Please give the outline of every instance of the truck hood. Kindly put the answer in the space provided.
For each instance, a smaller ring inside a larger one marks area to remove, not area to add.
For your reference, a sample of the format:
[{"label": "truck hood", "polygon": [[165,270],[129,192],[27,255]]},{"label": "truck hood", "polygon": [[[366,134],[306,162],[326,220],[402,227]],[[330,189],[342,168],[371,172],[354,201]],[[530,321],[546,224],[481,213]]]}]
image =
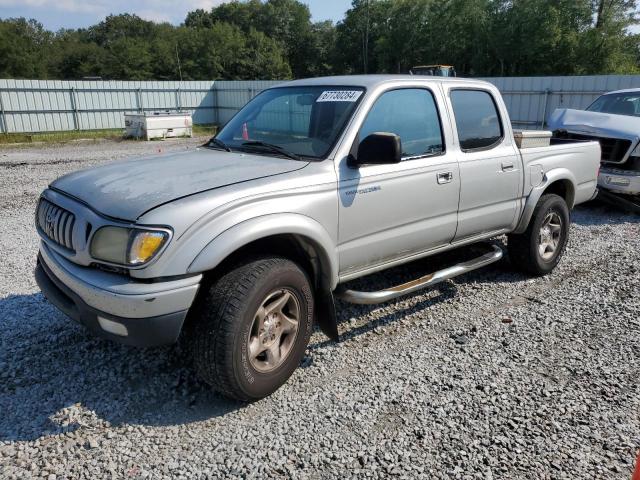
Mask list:
[{"label": "truck hood", "polygon": [[103,166],[79,171],[63,176],[52,183],[51,188],[82,201],[96,211],[107,216],[128,221],[134,221],[147,211],[174,200],[202,192],[234,184],[281,174],[304,168],[308,163],[279,157],[263,156],[199,148],[190,151],[118,162]]},{"label": "truck hood", "polygon": [[593,112],[569,109],[556,109],[550,117],[548,123],[549,129],[554,130],[560,129],[582,134],[599,136],[611,138],[625,139],[636,141],[640,135],[640,117]]}]

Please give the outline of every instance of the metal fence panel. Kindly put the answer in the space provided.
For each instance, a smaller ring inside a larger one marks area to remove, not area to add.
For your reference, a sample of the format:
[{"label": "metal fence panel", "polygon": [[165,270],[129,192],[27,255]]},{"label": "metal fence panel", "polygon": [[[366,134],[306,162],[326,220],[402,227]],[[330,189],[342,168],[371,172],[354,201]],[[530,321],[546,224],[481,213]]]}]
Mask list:
[{"label": "metal fence panel", "polygon": [[187,110],[193,112],[194,122],[200,124],[215,123],[215,108],[213,90],[215,81],[191,81],[185,82],[167,81],[72,81],[29,80],[0,80],[0,132],[35,132],[124,128],[124,113]]},{"label": "metal fence panel", "polygon": [[216,108],[216,123],[223,125],[228,122],[234,114],[252,98],[263,90],[283,82],[277,81],[216,81],[214,91]]},{"label": "metal fence panel", "polygon": [[[130,112],[177,110],[192,112],[194,124],[225,124],[249,100],[263,90],[282,82],[276,81],[64,81],[55,80],[0,80],[0,133],[13,132],[35,132],[124,128],[124,114]],[[611,75],[607,76],[509,77],[483,78],[499,87],[515,126],[529,128],[543,128],[544,123],[555,108],[585,108],[601,93],[617,89],[640,87],[640,75]]]}]

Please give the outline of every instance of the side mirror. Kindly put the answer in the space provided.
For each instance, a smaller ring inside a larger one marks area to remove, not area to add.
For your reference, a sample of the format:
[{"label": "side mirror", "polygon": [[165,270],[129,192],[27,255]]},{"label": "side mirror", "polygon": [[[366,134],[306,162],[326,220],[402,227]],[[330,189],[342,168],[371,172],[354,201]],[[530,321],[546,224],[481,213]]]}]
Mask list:
[{"label": "side mirror", "polygon": [[351,155],[349,159],[349,165],[355,167],[362,165],[387,164],[391,164],[400,163],[401,159],[402,150],[400,137],[396,134],[384,132],[377,132],[371,134],[359,143],[357,152],[357,156]]}]

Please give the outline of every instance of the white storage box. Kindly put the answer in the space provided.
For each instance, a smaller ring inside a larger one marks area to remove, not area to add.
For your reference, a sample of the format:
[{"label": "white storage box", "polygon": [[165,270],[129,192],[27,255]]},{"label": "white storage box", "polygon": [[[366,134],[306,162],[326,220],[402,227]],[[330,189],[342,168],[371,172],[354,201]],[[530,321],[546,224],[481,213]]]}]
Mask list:
[{"label": "white storage box", "polygon": [[545,147],[550,145],[550,140],[552,136],[552,131],[530,130],[514,130],[514,136],[517,146],[521,149],[541,147]]},{"label": "white storage box", "polygon": [[191,114],[183,112],[152,112],[141,114],[125,114],[125,137],[144,138],[147,140],[159,138],[186,137],[192,137],[192,119]]}]

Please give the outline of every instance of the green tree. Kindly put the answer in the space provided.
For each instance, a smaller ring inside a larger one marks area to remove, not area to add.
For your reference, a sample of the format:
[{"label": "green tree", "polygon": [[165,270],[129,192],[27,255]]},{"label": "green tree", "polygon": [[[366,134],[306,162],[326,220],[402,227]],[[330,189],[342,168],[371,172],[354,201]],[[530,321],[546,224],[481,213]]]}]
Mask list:
[{"label": "green tree", "polygon": [[345,19],[337,25],[337,43],[340,47],[338,54],[338,68],[346,73],[367,73],[384,71],[378,64],[378,58],[372,51],[372,47],[381,36],[386,27],[385,20],[388,16],[388,11],[390,4],[390,0],[353,0],[351,9],[347,11]]},{"label": "green tree", "polygon": [[391,72],[406,72],[412,65],[429,63],[454,64],[463,75],[543,75],[613,73],[638,73],[638,36],[630,33],[629,28],[637,23],[637,0],[353,0],[351,9],[337,26],[337,43],[340,47],[335,64],[337,69],[352,73]]},{"label": "green tree", "polygon": [[45,30],[42,25],[35,20],[27,20],[23,18],[13,18],[5,20],[0,19],[0,78],[48,78],[48,55],[51,49],[52,33]]},{"label": "green tree", "polygon": [[101,77],[106,77],[107,51],[94,42],[86,40],[79,31],[71,30],[62,30],[56,34],[51,51],[49,74],[52,78],[69,79],[80,79],[84,77],[96,76]]},{"label": "green tree", "polygon": [[243,79],[268,79],[287,78],[291,77],[291,71],[278,44],[262,33],[254,30],[244,33],[239,27],[225,23],[216,23],[210,28],[197,28],[179,27],[176,39],[184,79],[226,79],[230,80]]},{"label": "green tree", "polygon": [[306,5],[296,0],[269,0],[263,3],[259,0],[240,1],[234,0],[213,8],[208,14],[202,10],[197,10],[188,14],[185,21],[185,26],[192,28],[209,28],[218,23],[227,23],[238,27],[249,36],[252,29],[261,32],[278,43],[284,52],[295,77],[307,76],[316,70],[316,59],[312,55],[317,52],[313,48],[328,37],[318,38],[314,37],[314,30],[309,9]]},{"label": "green tree", "polygon": [[594,22],[593,27],[586,32],[583,52],[586,56],[584,73],[595,73],[605,71],[614,71],[618,73],[636,73],[640,72],[637,55],[638,47],[638,36],[629,34],[629,28],[638,24],[638,6],[636,0],[591,0]]},{"label": "green tree", "polygon": [[306,54],[310,60],[306,74],[309,76],[325,76],[341,72],[336,69],[336,64],[337,38],[335,26],[332,21],[323,21],[312,24],[312,28],[311,41],[308,46]]},{"label": "green tree", "polygon": [[299,0],[233,0],[207,11],[200,9],[188,13],[183,26],[150,22],[131,14],[111,15],[95,25],[85,29],[48,32],[35,20],[17,19],[0,20],[0,76],[17,78],[79,78],[96,75],[106,79],[270,79],[348,73],[405,73],[414,65],[432,63],[453,64],[462,75],[489,76],[640,73],[640,35],[632,33],[638,22],[638,0],[354,0],[342,21],[336,26],[331,22],[312,23],[308,7]]}]

